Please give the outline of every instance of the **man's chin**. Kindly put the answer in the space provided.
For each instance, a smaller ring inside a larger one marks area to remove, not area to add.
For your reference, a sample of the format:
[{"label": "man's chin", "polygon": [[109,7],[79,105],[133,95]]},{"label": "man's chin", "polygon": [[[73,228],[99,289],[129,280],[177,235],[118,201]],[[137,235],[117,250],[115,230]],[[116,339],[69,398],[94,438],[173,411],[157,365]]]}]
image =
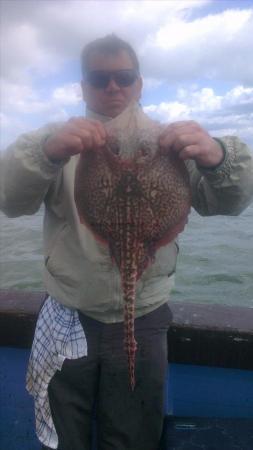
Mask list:
[{"label": "man's chin", "polygon": [[110,104],[107,108],[106,115],[108,115],[110,117],[114,118],[124,111],[126,109],[127,105],[128,104],[119,103],[115,103],[117,102]]},{"label": "man's chin", "polygon": [[114,118],[123,112],[127,107],[130,102],[129,103],[125,102],[117,101],[112,101],[112,102],[105,104],[104,104],[99,107],[90,106],[90,109],[97,113],[97,114],[101,114],[107,117]]}]

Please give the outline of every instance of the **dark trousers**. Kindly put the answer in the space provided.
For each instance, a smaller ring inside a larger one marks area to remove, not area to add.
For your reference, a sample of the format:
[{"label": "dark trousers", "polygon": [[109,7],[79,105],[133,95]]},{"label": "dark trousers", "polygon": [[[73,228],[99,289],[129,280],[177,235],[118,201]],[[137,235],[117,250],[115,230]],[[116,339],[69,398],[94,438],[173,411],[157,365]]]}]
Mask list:
[{"label": "dark trousers", "polygon": [[153,312],[135,320],[135,335],[138,345],[136,357],[136,386],[134,392],[130,389],[128,373],[127,360],[123,347],[123,323],[104,324],[81,314],[80,319],[86,336],[88,347],[88,356],[74,360],[65,360],[61,371],[57,371],[50,383],[48,389],[50,405],[53,419],[59,440],[59,450],[92,450],[92,427],[94,410],[96,415],[97,443],[97,450],[158,450],[162,429],[164,413],[164,393],[167,363],[167,332],[171,319],[171,313],[166,303]]}]

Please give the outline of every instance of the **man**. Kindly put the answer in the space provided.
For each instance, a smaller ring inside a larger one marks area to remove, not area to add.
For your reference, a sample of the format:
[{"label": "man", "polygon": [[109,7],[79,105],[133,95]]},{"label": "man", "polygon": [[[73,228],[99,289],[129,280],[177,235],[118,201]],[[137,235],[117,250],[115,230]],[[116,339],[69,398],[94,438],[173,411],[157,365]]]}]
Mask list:
[{"label": "man", "polygon": [[[104,145],[107,137],[103,123],[119,115],[134,99],[137,103],[141,96],[142,83],[137,57],[129,44],[112,35],[88,44],[82,53],[83,97],[87,106],[86,118],[76,117],[61,125],[50,125],[21,137],[10,147],[4,156],[1,208],[10,217],[35,213],[44,201],[45,207],[44,236],[45,270],[44,275],[45,285],[49,295],[39,315],[28,371],[27,386],[35,399],[37,435],[45,446],[62,450],[91,450],[92,416],[96,414],[98,450],[158,450],[162,428],[164,409],[163,403],[167,361],[167,332],[171,318],[167,302],[173,279],[178,249],[175,241],[158,251],[154,265],[143,274],[137,290],[135,332],[138,348],[136,359],[136,386],[133,392],[129,389],[127,363],[123,347],[123,303],[118,269],[112,264],[108,250],[95,240],[90,231],[80,224],[74,201],[74,180],[76,164],[81,153]],[[193,207],[202,215],[226,214],[239,214],[251,201],[253,194],[253,161],[246,146],[233,136],[215,140],[196,123],[191,121],[168,124],[160,139],[160,144],[164,151],[172,151],[185,161],[190,175]]]}]

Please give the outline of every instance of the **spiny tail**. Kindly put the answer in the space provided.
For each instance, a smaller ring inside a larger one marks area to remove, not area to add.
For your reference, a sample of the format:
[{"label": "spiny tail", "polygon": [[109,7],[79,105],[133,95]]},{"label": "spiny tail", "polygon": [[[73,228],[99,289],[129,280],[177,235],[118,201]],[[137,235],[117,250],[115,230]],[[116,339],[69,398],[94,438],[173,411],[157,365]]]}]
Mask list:
[{"label": "spiny tail", "polygon": [[123,272],[123,276],[122,283],[124,299],[125,304],[124,311],[124,344],[125,350],[127,354],[128,360],[128,365],[130,381],[130,385],[133,392],[135,385],[135,355],[137,348],[137,343],[134,336],[134,327],[135,305],[135,297],[136,285],[137,271],[135,266],[134,270]]}]

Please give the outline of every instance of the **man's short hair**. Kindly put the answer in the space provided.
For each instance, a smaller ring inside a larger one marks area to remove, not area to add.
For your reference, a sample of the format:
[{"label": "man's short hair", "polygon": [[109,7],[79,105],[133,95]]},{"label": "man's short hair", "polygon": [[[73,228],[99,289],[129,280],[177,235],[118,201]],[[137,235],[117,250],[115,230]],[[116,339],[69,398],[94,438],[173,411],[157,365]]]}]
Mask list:
[{"label": "man's short hair", "polygon": [[89,68],[89,59],[92,53],[99,53],[105,55],[116,54],[123,50],[127,52],[132,61],[134,69],[139,73],[140,68],[138,59],[136,54],[131,45],[114,34],[110,34],[102,38],[99,38],[87,44],[83,49],[81,55],[81,66],[82,74],[84,78]]}]

